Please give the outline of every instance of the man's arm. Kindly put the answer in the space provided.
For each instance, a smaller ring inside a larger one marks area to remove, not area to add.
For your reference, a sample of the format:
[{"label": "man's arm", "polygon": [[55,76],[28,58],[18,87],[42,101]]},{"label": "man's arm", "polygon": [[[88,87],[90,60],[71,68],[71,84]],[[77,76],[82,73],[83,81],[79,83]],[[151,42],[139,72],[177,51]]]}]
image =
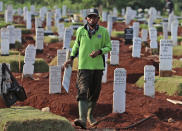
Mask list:
[{"label": "man's arm", "polygon": [[77,30],[76,35],[76,39],[72,48],[72,50],[69,58],[64,64],[64,68],[65,68],[70,64],[72,67],[73,60],[76,56],[77,58],[79,47],[80,42],[79,35],[79,30]]}]

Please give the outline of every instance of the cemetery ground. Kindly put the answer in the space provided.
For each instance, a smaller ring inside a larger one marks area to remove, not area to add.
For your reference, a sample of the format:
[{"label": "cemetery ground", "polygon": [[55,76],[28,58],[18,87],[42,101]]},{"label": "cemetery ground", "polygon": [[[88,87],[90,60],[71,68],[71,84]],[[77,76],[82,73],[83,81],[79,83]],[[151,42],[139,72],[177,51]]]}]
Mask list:
[{"label": "cemetery ground", "polygon": [[[108,64],[107,83],[102,84],[102,88],[99,100],[94,113],[95,118],[99,121],[97,125],[93,126],[88,126],[88,130],[92,130],[97,129],[103,130],[107,128],[111,130],[123,130],[125,126],[129,129],[145,131],[152,130],[162,130],[160,131],[169,130],[182,130],[182,105],[179,105],[171,103],[166,100],[167,98],[175,100],[182,100],[182,97],[177,95],[170,96],[165,93],[156,93],[154,98],[146,96],[144,96],[143,89],[138,87],[136,83],[139,78],[144,75],[144,65],[151,65],[155,66],[156,76],[160,75],[159,74],[159,61],[157,55],[151,55],[151,53],[145,51],[144,45],[142,48],[141,58],[134,58],[131,56],[132,52],[131,47],[130,49],[131,44],[125,45],[124,43],[124,39],[120,37],[112,37],[111,40],[119,40],[120,44],[119,65],[112,65]],[[59,115],[63,116],[72,122],[76,118],[78,117],[78,110],[76,98],[77,93],[77,89],[75,88],[77,71],[74,70],[72,73],[70,87],[68,94],[62,87],[60,94],[49,94],[49,72],[41,73],[34,73],[33,79],[29,78],[25,78],[21,82],[21,73],[17,73],[13,72],[14,76],[16,77],[20,84],[22,84],[27,94],[28,98],[23,102],[18,102],[14,105],[31,106],[40,109],[45,107],[49,107],[51,112]],[[114,68],[125,68],[127,72],[126,99],[126,112],[121,114],[117,113],[112,113],[113,92]],[[45,59],[46,63],[50,63],[57,54],[57,49],[61,49],[63,44],[62,42],[55,42],[53,43],[45,44],[43,53],[38,53],[35,58],[40,58]],[[27,35],[22,35],[25,40],[21,54],[24,54],[25,47],[29,44],[34,44],[33,34],[29,34]],[[123,31],[125,27],[128,27],[123,23],[119,23],[115,22],[112,28],[119,31]],[[182,68],[173,68],[173,75],[182,76]],[[102,23],[100,24],[106,27],[106,23]],[[81,128],[75,127],[76,130],[80,130]],[[29,42],[25,39],[29,38]],[[180,56],[176,58],[180,59]]]}]

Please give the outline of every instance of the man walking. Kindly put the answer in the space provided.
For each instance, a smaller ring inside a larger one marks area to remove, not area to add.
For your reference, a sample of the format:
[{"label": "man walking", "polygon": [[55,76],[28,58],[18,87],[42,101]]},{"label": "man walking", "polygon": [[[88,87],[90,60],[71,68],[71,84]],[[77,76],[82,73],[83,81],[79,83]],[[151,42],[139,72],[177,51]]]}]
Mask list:
[{"label": "man walking", "polygon": [[93,110],[99,97],[101,88],[101,83],[104,67],[105,62],[104,57],[105,59],[104,54],[108,53],[111,49],[111,43],[109,34],[106,28],[103,27],[98,25],[99,18],[100,20],[99,14],[97,9],[88,9],[87,11],[87,15],[85,19],[87,20],[87,24],[77,29],[76,38],[69,60],[64,63],[64,67],[67,67],[68,65],[73,63],[73,59],[77,56],[78,56],[78,69],[77,82],[78,94],[77,98],[79,111],[79,118],[74,121],[75,126],[80,126],[81,128],[86,129],[86,125],[87,121],[87,119],[90,125],[94,125],[97,121],[93,118]]}]

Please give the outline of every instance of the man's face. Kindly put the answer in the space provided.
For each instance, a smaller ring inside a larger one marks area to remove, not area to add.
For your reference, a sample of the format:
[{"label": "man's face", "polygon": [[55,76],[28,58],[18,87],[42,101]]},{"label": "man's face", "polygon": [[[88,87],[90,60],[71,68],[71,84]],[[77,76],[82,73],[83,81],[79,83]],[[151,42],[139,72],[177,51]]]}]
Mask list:
[{"label": "man's face", "polygon": [[99,19],[100,18],[96,15],[93,14],[88,16],[87,15],[86,19],[89,25],[93,27],[98,23]]}]

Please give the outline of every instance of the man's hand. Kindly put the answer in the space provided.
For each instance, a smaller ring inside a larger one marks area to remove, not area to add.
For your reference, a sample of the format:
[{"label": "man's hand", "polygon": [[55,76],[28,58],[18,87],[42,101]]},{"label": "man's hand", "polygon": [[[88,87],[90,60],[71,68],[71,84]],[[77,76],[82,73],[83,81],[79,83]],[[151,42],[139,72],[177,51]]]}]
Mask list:
[{"label": "man's hand", "polygon": [[64,68],[68,67],[68,65],[71,65],[72,67],[73,61],[74,60],[69,59],[65,62],[64,63]]},{"label": "man's hand", "polygon": [[98,50],[96,51],[92,51],[92,52],[89,56],[93,58],[94,58],[102,53],[100,52],[102,51]]}]

